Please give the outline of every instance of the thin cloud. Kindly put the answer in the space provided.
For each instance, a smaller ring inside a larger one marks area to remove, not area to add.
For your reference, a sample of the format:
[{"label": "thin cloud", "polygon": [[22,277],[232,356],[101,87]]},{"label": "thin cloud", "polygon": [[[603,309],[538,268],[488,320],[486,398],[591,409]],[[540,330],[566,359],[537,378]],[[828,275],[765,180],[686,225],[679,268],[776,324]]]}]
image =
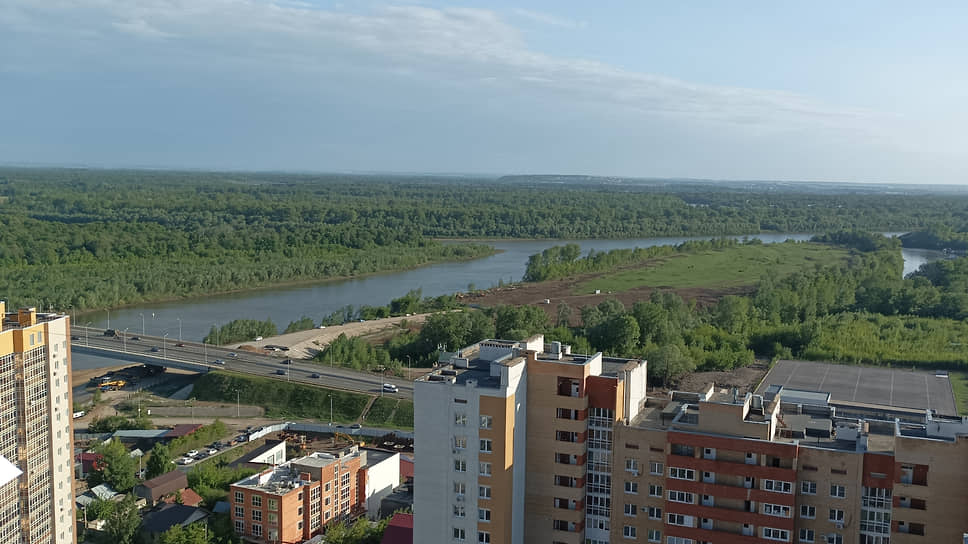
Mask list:
[{"label": "thin cloud", "polygon": [[518,8],[514,8],[512,13],[517,16],[524,19],[541,24],[556,27],[572,29],[580,29],[588,26],[586,21],[574,20],[543,12]]}]

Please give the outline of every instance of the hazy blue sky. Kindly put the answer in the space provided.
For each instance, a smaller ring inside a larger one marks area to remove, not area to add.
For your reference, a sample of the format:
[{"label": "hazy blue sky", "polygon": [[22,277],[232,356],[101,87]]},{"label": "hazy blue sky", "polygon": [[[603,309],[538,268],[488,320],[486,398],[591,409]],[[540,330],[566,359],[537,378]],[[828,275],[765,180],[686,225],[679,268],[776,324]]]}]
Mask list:
[{"label": "hazy blue sky", "polygon": [[811,1],[627,2],[550,1],[538,2],[309,2],[285,0],[0,0],[0,162],[250,169],[522,173],[578,173],[633,176],[968,183],[968,2]]}]

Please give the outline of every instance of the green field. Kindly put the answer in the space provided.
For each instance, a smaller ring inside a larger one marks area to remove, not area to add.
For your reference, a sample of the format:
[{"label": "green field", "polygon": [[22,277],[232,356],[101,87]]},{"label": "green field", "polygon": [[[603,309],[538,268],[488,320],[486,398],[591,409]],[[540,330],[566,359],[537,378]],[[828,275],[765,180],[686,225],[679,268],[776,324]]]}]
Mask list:
[{"label": "green field", "polygon": [[821,244],[788,242],[780,244],[766,244],[744,245],[721,250],[710,250],[692,254],[684,254],[658,258],[639,268],[621,270],[613,273],[607,273],[578,285],[575,294],[586,294],[595,290],[618,292],[641,287],[672,288],[728,288],[755,284],[765,273],[775,277],[781,277],[806,268],[812,268],[816,265],[829,265],[845,261],[849,254],[848,250]]},{"label": "green field", "polygon": [[413,403],[410,401],[397,399],[389,397],[378,397],[374,402],[367,414],[365,424],[369,426],[401,428],[413,428]]},{"label": "green field", "polygon": [[949,378],[953,391],[957,410],[959,414],[963,416],[968,415],[968,372],[964,371],[949,371]]}]

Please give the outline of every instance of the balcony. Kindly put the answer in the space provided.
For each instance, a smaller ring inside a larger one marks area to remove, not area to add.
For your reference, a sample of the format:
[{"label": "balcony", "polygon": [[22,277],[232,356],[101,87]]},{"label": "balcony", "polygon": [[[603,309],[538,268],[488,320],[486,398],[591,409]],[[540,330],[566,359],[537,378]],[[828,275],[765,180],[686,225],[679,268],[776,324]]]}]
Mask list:
[{"label": "balcony", "polygon": [[717,544],[762,544],[763,540],[754,535],[747,535],[721,530],[683,527],[666,525],[665,530],[667,536],[673,536],[692,539],[695,542],[714,542]]},{"label": "balcony", "polygon": [[926,501],[923,499],[910,498],[906,497],[901,497],[898,501],[897,506],[901,508],[907,508],[921,510],[926,510]]}]

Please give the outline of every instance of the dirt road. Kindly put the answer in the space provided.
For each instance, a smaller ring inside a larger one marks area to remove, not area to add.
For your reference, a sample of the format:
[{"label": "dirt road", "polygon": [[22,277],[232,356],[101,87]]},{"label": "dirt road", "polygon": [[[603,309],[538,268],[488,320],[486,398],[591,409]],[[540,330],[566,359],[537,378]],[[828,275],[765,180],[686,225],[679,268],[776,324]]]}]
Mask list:
[{"label": "dirt road", "polygon": [[261,340],[231,344],[227,346],[236,349],[243,349],[247,346],[259,349],[269,345],[287,346],[290,350],[287,355],[294,358],[310,358],[320,351],[341,334],[351,337],[370,334],[397,327],[403,320],[412,323],[423,323],[429,314],[416,314],[406,317],[396,317],[372,320],[361,322],[352,322],[341,325],[330,326],[320,329],[313,329],[265,338]]}]

